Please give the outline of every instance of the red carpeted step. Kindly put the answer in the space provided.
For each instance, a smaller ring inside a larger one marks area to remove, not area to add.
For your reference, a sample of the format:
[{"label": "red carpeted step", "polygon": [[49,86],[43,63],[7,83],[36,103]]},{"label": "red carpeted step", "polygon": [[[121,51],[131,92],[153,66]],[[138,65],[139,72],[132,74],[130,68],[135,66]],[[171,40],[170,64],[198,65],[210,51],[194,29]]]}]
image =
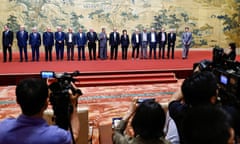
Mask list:
[{"label": "red carpeted step", "polygon": [[177,82],[177,79],[169,78],[156,78],[152,79],[129,79],[131,80],[127,79],[110,80],[94,81],[84,81],[76,82],[75,84],[78,86],[82,87],[99,86],[107,86],[118,85],[122,85],[139,84],[143,84],[160,83],[173,83]]},{"label": "red carpeted step", "polygon": [[144,78],[142,79],[155,78],[175,78],[175,74],[173,73],[145,73],[141,74],[118,74],[102,75],[96,75],[84,76],[80,76],[76,78],[77,80],[82,81],[97,81],[107,79],[139,79]]},{"label": "red carpeted step", "polygon": [[136,72],[135,75],[133,72],[125,73],[118,72],[110,73],[105,73],[104,75],[101,73],[93,75],[88,75],[80,76],[76,78],[76,85],[81,87],[100,86],[109,85],[107,86],[114,85],[121,85],[138,84],[142,84],[161,83],[170,83],[177,82],[177,80],[174,73],[170,72],[160,72],[156,73],[156,72],[151,73],[148,71],[144,72],[144,71],[140,72]]}]

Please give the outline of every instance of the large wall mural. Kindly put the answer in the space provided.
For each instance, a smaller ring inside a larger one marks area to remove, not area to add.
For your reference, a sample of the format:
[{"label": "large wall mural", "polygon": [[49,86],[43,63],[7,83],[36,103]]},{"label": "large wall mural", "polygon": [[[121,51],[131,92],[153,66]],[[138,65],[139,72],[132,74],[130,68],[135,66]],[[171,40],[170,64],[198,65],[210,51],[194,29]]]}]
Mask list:
[{"label": "large wall mural", "polygon": [[194,39],[193,47],[197,47],[208,48],[217,45],[221,47],[227,47],[228,42],[235,42],[239,45],[240,29],[239,25],[240,21],[240,0],[1,0],[0,19],[1,31],[5,24],[9,24],[12,31],[17,31],[20,25],[25,25],[26,29],[30,32],[32,27],[36,26],[40,32],[45,31],[46,27],[50,26],[54,32],[57,26],[62,26],[65,32],[71,26],[76,32],[80,27],[87,31],[90,28],[94,28],[96,32],[100,32],[102,27],[106,27],[108,33],[112,31],[113,27],[117,27],[120,32],[126,28],[130,34],[136,28],[142,29],[143,27],[160,29],[162,27],[166,28],[167,32],[171,28],[176,30],[178,37],[178,47],[180,47],[180,38],[185,26],[189,26],[193,33]]}]

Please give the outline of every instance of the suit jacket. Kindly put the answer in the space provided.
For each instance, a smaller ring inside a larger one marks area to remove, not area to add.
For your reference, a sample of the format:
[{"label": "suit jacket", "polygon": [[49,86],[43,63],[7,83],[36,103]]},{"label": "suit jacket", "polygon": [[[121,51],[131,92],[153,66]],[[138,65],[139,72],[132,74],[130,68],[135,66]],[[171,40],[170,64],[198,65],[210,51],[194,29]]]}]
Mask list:
[{"label": "suit jacket", "polygon": [[65,33],[63,32],[55,32],[55,36],[56,44],[59,44],[59,41],[61,41],[61,44],[64,44],[65,37]]},{"label": "suit jacket", "polygon": [[159,32],[158,35],[158,42],[161,43],[162,41],[162,33],[164,33],[165,37],[165,40],[162,42],[164,42],[164,46],[167,42],[168,37],[167,39],[167,33],[166,32]]},{"label": "suit jacket", "polygon": [[107,45],[107,39],[108,41],[107,34],[102,32],[99,34],[99,37],[100,47],[106,47]]},{"label": "suit jacket", "polygon": [[[149,32],[148,35],[148,43],[151,44],[152,42],[152,35],[151,37],[152,32]],[[156,44],[158,41],[158,37],[156,32],[154,32],[155,42]]]},{"label": "suit jacket", "polygon": [[20,31],[18,31],[16,35],[18,43],[17,41],[17,43],[19,47],[26,47],[27,46],[28,36],[28,32],[27,31],[23,31],[23,33]]},{"label": "suit jacket", "polygon": [[170,32],[169,34],[168,32],[168,44],[172,44],[171,43],[174,45],[176,41],[176,33],[172,33],[172,37]]},{"label": "suit jacket", "polygon": [[184,32],[182,35],[182,43],[185,45],[190,45],[192,40],[192,33],[190,32]]},{"label": "suit jacket", "polygon": [[9,47],[7,46],[12,45],[13,41],[13,32],[9,30],[8,32],[4,31],[3,30],[2,37],[2,43],[3,47],[7,47],[5,46]]},{"label": "suit jacket", "polygon": [[134,47],[136,44],[142,44],[141,43],[141,38],[142,40],[141,35],[140,33],[137,34],[138,36],[138,43],[137,43],[136,34],[137,33],[133,33],[131,37],[131,42]]},{"label": "suit jacket", "polygon": [[128,47],[130,43],[129,36],[127,34],[126,37],[123,35],[121,35],[121,43],[122,47],[125,46],[123,47]]},{"label": "suit jacket", "polygon": [[53,46],[54,44],[54,37],[53,32],[44,32],[43,35],[43,42],[44,46]]},{"label": "suit jacket", "polygon": [[91,32],[87,32],[87,40],[90,42],[95,43],[98,39],[97,33],[96,32],[92,32],[93,34],[92,36]]},{"label": "suit jacket", "polygon": [[33,46],[39,47],[41,44],[41,37],[39,32],[34,33],[36,34],[32,33],[30,33],[29,39],[29,43],[32,47]]},{"label": "suit jacket", "polygon": [[87,42],[87,40],[86,33],[82,32],[82,37],[80,37],[80,33],[78,33],[80,32],[76,33],[75,40],[75,44],[79,46],[84,46]]},{"label": "suit jacket", "polygon": [[112,32],[110,33],[109,44],[112,46],[121,44],[120,43],[120,35],[117,31],[116,34],[116,40],[114,40],[114,32]]},{"label": "suit jacket", "polygon": [[[69,32],[65,34],[65,40],[67,46],[69,43],[70,37],[70,33]],[[75,36],[76,36],[73,32],[72,34],[72,44],[75,44],[75,38],[76,40]]]}]

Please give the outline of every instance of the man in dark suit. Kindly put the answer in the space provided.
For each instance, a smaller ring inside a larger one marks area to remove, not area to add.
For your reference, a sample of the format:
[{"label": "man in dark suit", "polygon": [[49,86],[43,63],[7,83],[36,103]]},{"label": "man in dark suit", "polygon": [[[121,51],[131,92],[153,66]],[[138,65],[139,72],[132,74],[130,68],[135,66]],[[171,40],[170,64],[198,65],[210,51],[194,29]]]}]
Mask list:
[{"label": "man in dark suit", "polygon": [[159,40],[158,38],[159,44],[159,50],[158,57],[160,60],[161,56],[161,52],[162,54],[162,59],[166,58],[165,57],[165,46],[167,42],[167,33],[166,33],[164,28],[162,28],[158,35]]},{"label": "man in dark suit", "polygon": [[24,51],[24,56],[26,63],[28,60],[27,45],[28,37],[28,33],[29,32],[25,31],[25,27],[24,26],[20,26],[20,30],[18,31],[16,35],[17,39],[17,43],[19,48],[20,56],[20,62],[24,61],[23,60],[23,53]]},{"label": "man in dark suit", "polygon": [[29,45],[31,46],[32,52],[32,61],[39,61],[39,56],[40,58],[39,53],[39,48],[41,44],[41,36],[39,32],[37,32],[37,28],[35,26],[32,30],[32,33],[30,33],[29,40]]},{"label": "man in dark suit", "polygon": [[83,32],[82,28],[79,28],[79,31],[76,35],[75,44],[77,45],[78,49],[78,60],[82,60],[81,59],[85,61],[86,57],[85,56],[85,46],[87,42],[87,38],[85,32]]},{"label": "man in dark suit", "polygon": [[65,38],[66,43],[67,47],[67,60],[74,60],[74,52],[75,38],[75,34],[73,32],[72,28],[69,28],[68,31],[68,33],[66,33]]},{"label": "man in dark suit", "polygon": [[110,54],[110,58],[112,61],[113,57],[116,61],[117,60],[118,54],[118,47],[120,43],[120,35],[117,31],[117,28],[115,28],[114,27],[113,32],[110,33],[109,41],[110,47],[111,45]]},{"label": "man in dark suit", "polygon": [[98,41],[97,33],[95,32],[93,28],[90,28],[89,32],[87,33],[88,47],[90,60],[94,59],[95,61],[96,59],[96,41]]},{"label": "man in dark suit", "polygon": [[55,41],[56,55],[56,59],[59,60],[63,60],[64,56],[64,46],[65,34],[66,33],[62,32],[62,28],[60,26],[58,27],[57,28],[57,32],[55,32]]},{"label": "man in dark suit", "polygon": [[132,59],[134,59],[135,57],[135,52],[136,50],[136,59],[140,58],[139,57],[139,50],[141,42],[141,34],[140,34],[138,29],[136,29],[134,33],[133,33],[131,37],[132,49]]},{"label": "man in dark suit", "polygon": [[167,54],[167,58],[170,58],[170,50],[171,52],[171,58],[174,59],[174,53],[176,38],[176,33],[172,30],[174,29],[170,29],[170,32],[168,34],[168,47]]},{"label": "man in dark suit", "polygon": [[48,61],[48,60],[52,61],[52,48],[54,44],[54,36],[52,31],[51,33],[51,29],[52,28],[48,27],[46,32],[43,33],[43,43],[45,47],[45,60]]},{"label": "man in dark suit", "polygon": [[7,60],[7,50],[8,52],[9,58],[9,62],[13,61],[12,60],[12,49],[13,37],[13,33],[10,29],[9,31],[9,28],[6,24],[4,27],[4,30],[2,34],[2,38],[3,54],[3,62],[6,62]]},{"label": "man in dark suit", "polygon": [[152,27],[151,32],[148,33],[148,41],[150,49],[149,53],[149,57],[151,60],[152,56],[152,50],[154,54],[154,59],[156,59],[156,53],[157,39],[157,34],[154,28],[153,29]]}]

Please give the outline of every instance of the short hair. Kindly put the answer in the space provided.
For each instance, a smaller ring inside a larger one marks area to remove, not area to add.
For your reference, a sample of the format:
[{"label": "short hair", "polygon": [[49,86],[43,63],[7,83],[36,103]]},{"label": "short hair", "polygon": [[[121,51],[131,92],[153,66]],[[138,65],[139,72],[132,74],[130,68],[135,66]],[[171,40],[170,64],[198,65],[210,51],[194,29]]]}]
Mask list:
[{"label": "short hair", "polygon": [[230,48],[234,51],[236,50],[236,44],[234,43],[229,43]]},{"label": "short hair", "polygon": [[136,112],[132,120],[131,125],[133,128],[135,136],[139,135],[144,139],[157,139],[163,136],[164,135],[163,130],[166,118],[165,113],[163,109],[160,104],[154,101],[150,100],[146,100],[137,107]]},{"label": "short hair", "polygon": [[41,110],[44,106],[48,97],[48,87],[45,81],[41,79],[33,78],[29,78],[21,80],[18,84],[17,83],[15,94],[16,92],[16,98],[17,102],[20,106],[23,114],[30,116],[36,114],[41,111]]},{"label": "short hair", "polygon": [[127,32],[127,30],[125,29],[121,31],[123,32],[121,33]]},{"label": "short hair", "polygon": [[212,72],[208,71],[202,71],[200,72],[196,72],[194,73],[189,77],[184,80],[182,85],[181,88],[184,99],[186,104],[188,105],[195,106],[195,105],[210,104],[211,102],[210,100],[212,96],[217,96],[217,80],[215,76]]},{"label": "short hair", "polygon": [[209,105],[206,106],[202,106],[189,109],[183,121],[183,140],[184,144],[227,144],[230,137],[231,120],[231,116],[227,113],[221,108],[217,106]]}]

